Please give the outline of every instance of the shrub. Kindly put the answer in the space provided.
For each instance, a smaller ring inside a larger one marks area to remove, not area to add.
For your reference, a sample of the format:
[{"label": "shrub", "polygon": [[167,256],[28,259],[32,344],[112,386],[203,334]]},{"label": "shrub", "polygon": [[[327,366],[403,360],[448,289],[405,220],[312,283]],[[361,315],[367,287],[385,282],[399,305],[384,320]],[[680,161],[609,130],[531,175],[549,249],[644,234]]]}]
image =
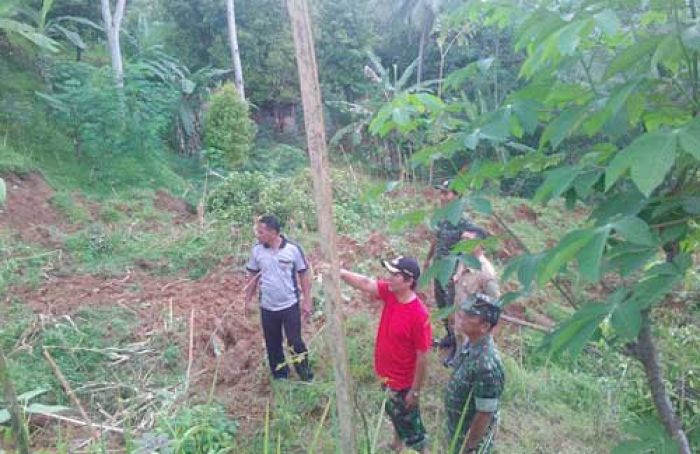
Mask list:
[{"label": "shrub", "polygon": [[[219,219],[225,220],[237,225],[250,225],[257,216],[267,213],[272,213],[279,217],[286,226],[312,230],[317,228],[316,208],[313,198],[313,190],[310,169],[307,168],[291,177],[276,177],[258,172],[233,172],[218,186],[212,191],[207,200],[207,209]],[[334,220],[339,231],[345,232],[355,230],[366,218],[381,219],[383,209],[374,201],[361,202],[361,191],[345,171],[333,170],[331,176],[333,181],[334,203]]]},{"label": "shrub", "polygon": [[233,447],[234,437],[237,431],[237,423],[227,417],[225,410],[219,405],[194,405],[196,406],[182,408],[173,418],[162,418],[156,432],[144,435],[138,443],[144,452],[154,452],[165,447],[165,451],[177,454],[214,453],[230,451]]},{"label": "shrub", "polygon": [[[228,165],[233,166],[240,164],[246,160],[255,134],[254,125],[249,116],[248,107],[244,100],[242,100],[232,84],[228,83],[223,85],[212,94],[209,108],[205,115],[205,142],[207,147],[217,150],[223,154]],[[216,154],[212,151],[207,154]]]},{"label": "shrub", "polygon": [[311,199],[309,182],[295,182],[289,178],[273,178],[258,172],[233,172],[209,196],[207,202],[208,210],[214,214],[217,218],[231,222],[237,225],[250,225],[256,217],[265,213],[273,213],[279,217],[285,225],[296,225],[302,227],[310,227],[315,225],[315,208]]}]

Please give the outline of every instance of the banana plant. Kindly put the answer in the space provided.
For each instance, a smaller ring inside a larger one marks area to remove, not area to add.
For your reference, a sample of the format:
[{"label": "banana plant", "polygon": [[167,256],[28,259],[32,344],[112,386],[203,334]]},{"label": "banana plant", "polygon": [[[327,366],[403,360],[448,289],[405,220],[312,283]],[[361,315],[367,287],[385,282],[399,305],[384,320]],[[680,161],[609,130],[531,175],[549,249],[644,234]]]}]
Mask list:
[{"label": "banana plant", "polygon": [[11,37],[21,37],[40,48],[54,53],[59,51],[60,47],[59,43],[45,35],[34,26],[25,22],[18,20],[19,13],[18,0],[9,0],[0,4],[0,30]]}]

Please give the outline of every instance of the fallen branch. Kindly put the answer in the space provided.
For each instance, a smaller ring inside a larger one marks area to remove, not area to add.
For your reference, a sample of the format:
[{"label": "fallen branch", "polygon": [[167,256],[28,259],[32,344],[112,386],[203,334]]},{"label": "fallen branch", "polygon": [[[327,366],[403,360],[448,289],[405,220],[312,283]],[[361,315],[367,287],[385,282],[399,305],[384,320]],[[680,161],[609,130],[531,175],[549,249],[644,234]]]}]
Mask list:
[{"label": "fallen branch", "polygon": [[506,315],[500,315],[500,319],[513,324],[517,325],[531,328],[539,331],[548,333],[551,332],[551,329],[544,326],[540,325],[520,319]]},{"label": "fallen branch", "polygon": [[81,426],[85,426],[97,429],[108,432],[113,432],[123,434],[125,430],[117,427],[102,425],[98,425],[90,422],[90,423],[76,419],[63,416],[62,415],[36,412],[32,415],[30,415],[30,419],[39,416],[53,419],[72,424]]},{"label": "fallen branch", "polygon": [[[44,348],[43,353],[57,378],[73,403],[78,409],[82,417],[90,427],[97,427],[92,422],[75,394],[56,363],[46,348]],[[95,431],[93,434],[93,438],[97,439],[101,436],[99,431]]]}]

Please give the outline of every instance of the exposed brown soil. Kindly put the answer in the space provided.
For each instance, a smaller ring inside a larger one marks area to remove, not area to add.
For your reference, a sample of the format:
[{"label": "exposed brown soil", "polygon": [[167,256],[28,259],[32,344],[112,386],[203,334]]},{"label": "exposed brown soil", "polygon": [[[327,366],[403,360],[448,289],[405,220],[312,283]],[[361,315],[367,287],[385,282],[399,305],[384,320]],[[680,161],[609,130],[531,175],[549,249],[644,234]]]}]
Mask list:
[{"label": "exposed brown soil", "polygon": [[195,215],[189,208],[187,203],[182,199],[174,197],[168,193],[163,191],[157,191],[154,201],[154,207],[159,210],[168,212],[172,215],[174,224],[181,224],[192,221],[195,217]]},{"label": "exposed brown soil", "polygon": [[37,243],[47,246],[56,245],[58,241],[53,232],[67,230],[68,222],[49,202],[54,193],[53,189],[49,187],[40,174],[35,173],[20,175],[13,174],[3,175],[7,188],[7,199],[4,207],[0,208],[0,230],[5,230],[17,235],[25,242]]}]

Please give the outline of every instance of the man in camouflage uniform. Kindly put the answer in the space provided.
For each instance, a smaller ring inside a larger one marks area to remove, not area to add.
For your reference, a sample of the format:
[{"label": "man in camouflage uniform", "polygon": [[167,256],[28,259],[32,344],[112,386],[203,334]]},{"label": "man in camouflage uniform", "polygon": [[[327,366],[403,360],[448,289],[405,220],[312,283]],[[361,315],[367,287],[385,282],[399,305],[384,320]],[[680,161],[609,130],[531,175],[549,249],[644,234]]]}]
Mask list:
[{"label": "man in camouflage uniform", "polygon": [[[455,225],[446,219],[440,220],[435,227],[436,236],[432,243],[423,267],[426,270],[430,264],[431,260],[437,260],[450,256],[450,250],[461,240],[464,233],[472,225],[466,217],[462,217]],[[444,288],[436,278],[434,282],[434,291],[435,299],[438,309],[454,305],[455,286],[451,276]],[[450,181],[448,180],[435,187],[440,191],[440,203],[443,207],[457,199],[460,195],[450,187]],[[442,348],[448,348],[453,349],[446,360],[450,360],[454,352],[455,340],[453,329],[449,319],[443,320],[447,335],[437,343]]]},{"label": "man in camouflage uniform", "polygon": [[498,421],[498,411],[505,381],[504,368],[491,334],[492,328],[497,324],[501,310],[496,301],[487,295],[478,293],[471,295],[461,303],[456,322],[456,329],[468,338],[455,359],[453,373],[447,385],[445,395],[445,405],[447,420],[449,454],[482,453],[490,453]]}]

